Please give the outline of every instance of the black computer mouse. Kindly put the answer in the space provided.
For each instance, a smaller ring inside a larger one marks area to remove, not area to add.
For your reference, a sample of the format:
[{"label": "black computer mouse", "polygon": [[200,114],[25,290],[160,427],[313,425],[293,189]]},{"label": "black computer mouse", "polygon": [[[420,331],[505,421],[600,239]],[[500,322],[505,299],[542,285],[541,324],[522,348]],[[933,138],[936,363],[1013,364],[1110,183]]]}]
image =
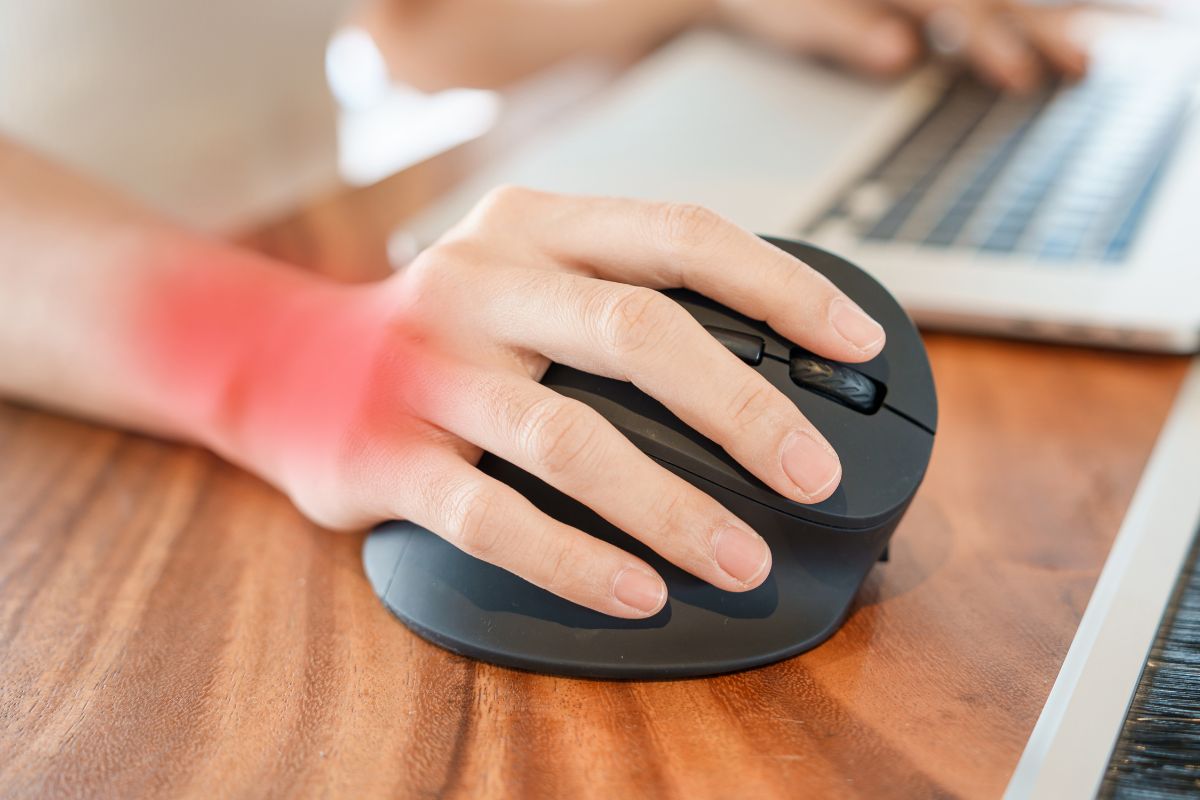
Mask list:
[{"label": "black computer mouse", "polygon": [[722,591],[679,569],[575,500],[503,460],[485,454],[481,469],[516,488],[548,514],[637,554],[666,580],[670,598],[658,615],[642,620],[618,619],[578,606],[459,550],[427,530],[403,521],[380,525],[364,543],[364,562],[368,578],[388,609],[419,635],[451,651],[506,666],[572,676],[648,679],[716,674],[767,664],[812,649],[837,631],[867,573],[886,553],[887,544],[922,480],[931,454],[937,415],[935,389],[925,349],[915,326],[891,295],[869,275],[841,258],[807,244],[768,239],[826,275],[879,322],[888,334],[884,350],[868,363],[846,365],[822,359],[792,344],[765,325],[688,291],[667,292],[712,333],[796,403],[841,455],[843,480],[831,498],[812,506],[795,503],[769,489],[715,445],[632,385],[552,364],[542,383],[594,407],[650,456],[718,500],[761,534],[773,551],[773,569],[764,584],[744,594]]}]

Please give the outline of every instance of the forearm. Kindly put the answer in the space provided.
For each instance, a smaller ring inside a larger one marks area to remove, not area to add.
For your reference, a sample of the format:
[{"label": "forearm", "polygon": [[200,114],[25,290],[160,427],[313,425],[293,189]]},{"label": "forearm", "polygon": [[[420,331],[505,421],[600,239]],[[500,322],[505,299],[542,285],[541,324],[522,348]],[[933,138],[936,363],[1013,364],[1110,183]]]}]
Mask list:
[{"label": "forearm", "polygon": [[297,325],[296,316],[329,292],[348,291],[264,258],[184,232],[128,202],[0,139],[0,360],[0,395],[138,430],[205,444],[240,462],[265,470],[262,454],[248,428],[246,408],[262,390],[262,371],[278,341]]},{"label": "forearm", "polygon": [[363,24],[376,36],[395,76],[428,90],[458,86],[499,87],[572,55],[605,55],[645,49],[681,28],[706,16],[713,0],[470,0],[373,0],[363,12]]}]

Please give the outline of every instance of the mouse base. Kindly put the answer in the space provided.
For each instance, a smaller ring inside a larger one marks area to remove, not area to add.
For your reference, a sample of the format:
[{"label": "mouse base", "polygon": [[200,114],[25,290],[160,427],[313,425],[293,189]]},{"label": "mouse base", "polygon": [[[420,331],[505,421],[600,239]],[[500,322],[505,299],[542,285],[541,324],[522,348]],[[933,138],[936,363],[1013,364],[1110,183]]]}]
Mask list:
[{"label": "mouse base", "polygon": [[[851,531],[805,524],[761,505],[744,519],[766,539],[774,554],[772,573],[759,588],[743,593],[724,592],[677,568],[642,544],[545,484],[529,494],[538,506],[555,508],[560,519],[630,551],[647,561],[667,582],[669,598],[665,607],[653,617],[639,620],[618,619],[576,605],[463,552],[427,530],[408,522],[389,522],[378,527],[365,542],[363,556],[368,578],[388,609],[416,634],[449,651],[506,667],[573,677],[648,680],[705,676],[753,668],[795,656],[824,642],[841,626],[864,579],[882,555],[904,509],[885,524],[868,531]],[[703,488],[723,503],[734,500],[712,483]],[[499,461],[489,470],[517,469]]]}]

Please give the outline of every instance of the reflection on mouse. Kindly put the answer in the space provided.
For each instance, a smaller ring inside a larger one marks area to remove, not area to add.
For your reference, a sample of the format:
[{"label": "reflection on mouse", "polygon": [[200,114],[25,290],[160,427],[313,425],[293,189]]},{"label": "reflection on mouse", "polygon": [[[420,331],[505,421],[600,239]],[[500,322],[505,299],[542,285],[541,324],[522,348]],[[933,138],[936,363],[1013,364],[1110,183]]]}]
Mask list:
[{"label": "reflection on mouse", "polygon": [[795,503],[767,488],[723,451],[632,385],[553,364],[542,383],[595,408],[648,455],[712,496],[761,534],[773,551],[773,572],[760,587],[745,593],[724,592],[679,569],[578,502],[503,460],[485,455],[480,468],[519,490],[550,516],[637,554],[661,574],[670,592],[666,608],[647,620],[618,619],[580,607],[460,551],[430,532],[404,521],[379,525],[364,545],[364,565],[375,591],[398,618],[423,637],[450,650],[502,665],[564,675],[646,679],[716,674],[771,663],[817,646],[838,629],[869,570],[886,554],[887,543],[922,480],[931,454],[937,414],[934,384],[923,344],[910,319],[884,288],[856,266],[810,245],[771,239],[773,243],[826,275],[887,330],[885,349],[868,363],[846,365],[825,360],[792,344],[766,326],[699,295],[682,290],[668,292],[715,337],[794,401],[837,450],[843,465],[842,483],[830,498],[812,506]]}]

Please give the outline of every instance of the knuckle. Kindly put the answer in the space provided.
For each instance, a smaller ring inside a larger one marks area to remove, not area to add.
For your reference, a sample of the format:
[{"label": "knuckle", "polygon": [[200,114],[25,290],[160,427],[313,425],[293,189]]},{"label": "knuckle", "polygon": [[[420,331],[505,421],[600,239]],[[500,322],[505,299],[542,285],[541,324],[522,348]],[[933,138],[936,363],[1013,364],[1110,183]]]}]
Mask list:
[{"label": "knuckle", "polygon": [[478,558],[490,561],[499,551],[504,539],[504,532],[496,520],[495,499],[480,483],[463,483],[448,488],[442,495],[443,512],[442,517],[446,522],[446,535],[452,543],[465,552]]},{"label": "knuckle", "polygon": [[536,194],[533,190],[523,187],[507,184],[494,187],[490,190],[480,199],[475,208],[475,215],[487,219],[505,215],[511,211],[525,207]]},{"label": "knuckle", "polygon": [[[781,279],[776,281],[776,291],[771,292],[774,299],[767,307],[767,323],[776,326],[786,319],[792,329],[802,326],[809,327],[820,324],[820,320],[826,319],[825,310],[837,291],[832,284],[826,282],[822,276],[802,263],[786,266]],[[797,309],[811,309],[811,311],[797,313]]]},{"label": "knuckle", "polygon": [[669,203],[659,206],[657,219],[659,236],[670,247],[692,247],[699,243],[707,242],[725,225],[724,219],[718,214],[705,206],[686,203]]},{"label": "knuckle", "polygon": [[774,388],[756,375],[744,381],[730,399],[727,414],[727,418],[737,433],[743,433],[753,428],[762,419],[767,416],[772,404]]},{"label": "knuckle", "polygon": [[560,475],[577,468],[591,459],[598,443],[598,428],[585,407],[575,401],[560,397],[552,397],[537,401],[523,413],[518,423],[517,439],[530,461],[547,475]]},{"label": "knuckle", "polygon": [[601,311],[599,329],[607,350],[619,357],[627,357],[651,349],[662,342],[675,323],[677,310],[672,301],[656,291],[645,287],[631,287],[610,297],[605,308]]},{"label": "knuckle", "polygon": [[462,292],[464,286],[471,285],[466,274],[480,263],[479,255],[473,243],[467,239],[451,239],[434,245],[416,257],[402,272],[404,285],[419,298],[444,295],[453,297]]},{"label": "knuckle", "polygon": [[484,259],[484,251],[480,244],[468,237],[453,239],[439,243],[429,250],[431,266],[425,267],[432,272],[435,271],[439,274],[454,274],[474,268]]},{"label": "knuckle", "polygon": [[804,261],[787,254],[779,253],[783,258],[782,279],[774,278],[778,290],[776,295],[787,299],[787,303],[793,303],[798,299],[810,298],[815,301],[841,293],[831,281]]},{"label": "knuckle", "polygon": [[796,297],[803,297],[807,293],[811,293],[812,286],[811,273],[798,263],[789,265],[783,272],[783,279],[779,282],[778,291],[779,296],[790,299]]},{"label": "knuckle", "polygon": [[556,593],[560,593],[578,583],[575,567],[579,560],[576,551],[577,545],[569,539],[553,547],[546,555],[542,570],[543,579],[545,588]]},{"label": "knuckle", "polygon": [[674,491],[665,493],[655,514],[655,522],[652,535],[658,543],[670,543],[686,532],[690,531],[692,527],[687,524],[689,504],[687,495],[683,492]]},{"label": "knuckle", "polygon": [[429,289],[438,272],[438,250],[443,245],[436,245],[420,254],[400,270],[397,276],[408,290],[424,293]]}]

